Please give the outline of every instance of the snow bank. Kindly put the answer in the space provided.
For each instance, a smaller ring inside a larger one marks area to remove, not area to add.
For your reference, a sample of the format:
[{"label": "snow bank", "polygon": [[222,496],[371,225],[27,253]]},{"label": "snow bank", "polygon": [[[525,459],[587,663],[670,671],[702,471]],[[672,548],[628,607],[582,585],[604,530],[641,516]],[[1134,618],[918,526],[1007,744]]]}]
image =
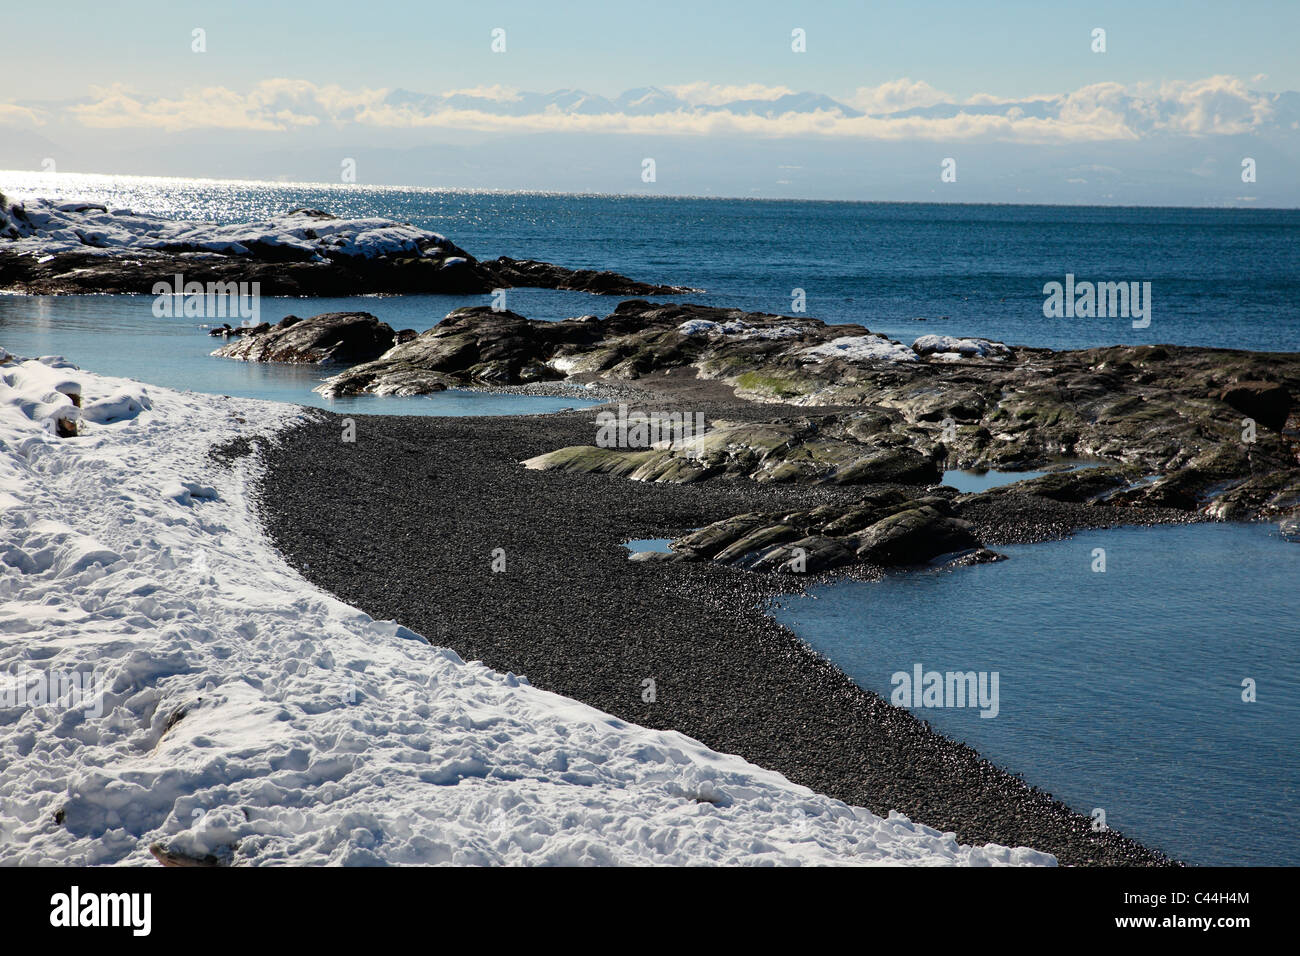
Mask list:
[{"label": "snow bank", "polygon": [[13,240],[0,247],[40,255],[74,252],[110,255],[124,251],[203,252],[231,255],[248,255],[273,251],[303,259],[370,258],[397,254],[419,256],[429,247],[450,248],[450,244],[442,235],[380,218],[341,219],[304,209],[271,219],[229,225],[171,220],[91,203],[31,199],[23,203],[9,202],[0,197],[0,239]]},{"label": "snow bank", "polygon": [[916,354],[924,356],[929,355],[944,361],[954,361],[966,358],[982,358],[1005,359],[1012,355],[1011,349],[1002,343],[976,338],[959,338],[948,336],[931,334],[917,338],[913,344],[912,349]]},{"label": "snow bank", "polygon": [[[205,455],[213,444],[274,432],[300,412],[290,406],[185,393],[29,362],[5,366],[0,413],[0,864],[149,864],[155,842],[173,854],[247,864],[748,863],[1051,864],[1052,857],[1027,849],[973,848],[893,814],[887,820],[820,795],[679,734],[646,730],[439,649],[394,622],[377,622],[303,581],[265,541],[250,507],[251,459],[221,466]],[[27,397],[45,390],[56,372],[80,385],[88,408],[134,396],[136,414],[83,420],[79,437],[59,439],[48,431]],[[35,692],[71,675],[79,699]]]},{"label": "snow bank", "polygon": [[901,362],[913,362],[918,360],[916,353],[900,344],[880,335],[867,335],[865,336],[840,336],[826,343],[803,350],[800,354],[812,361],[824,361],[832,359],[860,362],[876,362],[880,361]]}]

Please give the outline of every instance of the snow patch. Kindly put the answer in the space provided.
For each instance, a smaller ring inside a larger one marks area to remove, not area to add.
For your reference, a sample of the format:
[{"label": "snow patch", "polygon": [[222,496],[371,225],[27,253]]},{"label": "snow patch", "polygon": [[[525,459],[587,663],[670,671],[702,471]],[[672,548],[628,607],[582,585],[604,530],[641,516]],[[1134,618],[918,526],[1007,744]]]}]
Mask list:
[{"label": "snow patch", "polygon": [[966,358],[980,358],[1005,359],[1012,355],[1011,349],[1002,343],[976,338],[960,338],[942,335],[929,334],[917,338],[911,347],[917,355],[932,356],[943,361],[954,361]]},{"label": "snow patch", "polygon": [[837,359],[855,362],[913,362],[919,360],[912,350],[881,335],[860,336],[840,336],[826,343],[803,350],[800,354],[812,361],[822,361]]},{"label": "snow patch", "polygon": [[773,340],[799,337],[802,333],[800,329],[789,326],[772,326],[752,325],[739,320],[732,320],[724,323],[720,323],[702,319],[693,319],[678,325],[678,331],[687,336],[708,335],[706,336],[721,335],[749,339],[758,339]]}]

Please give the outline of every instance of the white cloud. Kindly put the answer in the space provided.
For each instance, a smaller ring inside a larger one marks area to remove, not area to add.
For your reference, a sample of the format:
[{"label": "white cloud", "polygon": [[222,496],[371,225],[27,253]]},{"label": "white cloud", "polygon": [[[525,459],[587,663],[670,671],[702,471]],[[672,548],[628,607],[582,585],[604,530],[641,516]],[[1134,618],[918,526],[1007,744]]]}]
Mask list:
[{"label": "white cloud", "polygon": [[1162,99],[1175,103],[1179,107],[1163,127],[1174,131],[1200,135],[1232,135],[1244,133],[1271,117],[1274,109],[1263,95],[1252,93],[1241,79],[1224,75],[1217,75],[1200,81],[1164,84],[1160,89]]},{"label": "white cloud", "polygon": [[284,79],[270,79],[258,83],[250,93],[242,94],[220,86],[189,89],[176,98],[149,98],[131,92],[122,84],[92,88],[92,101],[69,107],[69,114],[86,126],[101,128],[160,128],[170,131],[210,128],[272,131],[331,123],[359,122],[365,111],[381,99],[385,91],[349,91],[335,85],[318,86],[307,81]]},{"label": "white cloud", "polygon": [[0,103],[0,125],[11,126],[38,126],[43,125],[43,112],[14,104],[6,104]]},{"label": "white cloud", "polygon": [[[71,120],[93,128],[232,129],[270,132],[328,126],[380,129],[459,129],[490,132],[550,132],[704,136],[825,137],[888,141],[905,139],[1047,143],[1137,139],[1153,130],[1203,135],[1242,133],[1268,120],[1272,109],[1265,95],[1251,93],[1241,79],[1219,75],[1199,81],[1127,88],[1119,83],[1096,83],[1065,94],[1032,98],[1047,105],[1030,111],[1014,105],[985,115],[959,110],[954,117],[900,117],[892,114],[909,107],[951,101],[927,83],[906,78],[857,91],[852,104],[872,115],[851,118],[832,108],[767,116],[699,108],[748,99],[771,100],[791,92],[788,88],[757,85],[732,86],[698,83],[671,88],[693,106],[649,115],[567,112],[555,106],[524,115],[503,115],[490,109],[454,109],[446,105],[457,92],[500,102],[518,100],[518,92],[502,85],[459,90],[405,104],[386,103],[387,89],[353,89],[282,78],[264,80],[245,93],[222,87],[193,88],[171,96],[153,97],[134,92],[120,84],[92,89],[90,100],[65,109]],[[37,120],[34,111],[16,104],[0,107],[0,122],[7,116]],[[979,94],[966,102],[986,105],[1010,102]]]},{"label": "white cloud", "polygon": [[1023,96],[1006,97],[987,93],[976,93],[964,100],[962,105],[1003,105],[1011,103],[1018,103],[1055,100],[1060,98],[1061,94],[1034,94]]},{"label": "white cloud", "polygon": [[847,103],[857,109],[870,114],[890,113],[918,107],[924,107],[951,100],[951,98],[923,81],[914,81],[908,78],[902,78],[872,87],[859,87]]},{"label": "white cloud", "polygon": [[774,100],[784,95],[793,94],[795,90],[782,86],[770,86],[756,83],[741,85],[721,85],[701,81],[692,83],[673,86],[667,86],[663,89],[692,105],[721,105],[739,100]]},{"label": "white cloud", "polygon": [[446,99],[456,96],[474,97],[502,102],[509,102],[519,99],[519,91],[515,88],[497,84],[444,91],[441,96]]}]

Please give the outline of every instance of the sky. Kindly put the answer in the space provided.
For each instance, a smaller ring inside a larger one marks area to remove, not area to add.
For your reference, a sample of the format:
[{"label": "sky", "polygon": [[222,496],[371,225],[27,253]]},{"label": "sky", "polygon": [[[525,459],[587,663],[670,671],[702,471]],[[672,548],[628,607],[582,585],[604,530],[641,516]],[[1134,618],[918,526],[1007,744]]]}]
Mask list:
[{"label": "sky", "polygon": [[[344,158],[356,158],[359,181],[476,187],[583,189],[573,158],[586,149],[594,156],[588,187],[595,191],[647,191],[639,176],[623,184],[623,173],[646,155],[688,157],[660,189],[677,193],[728,191],[736,195],[827,194],[852,198],[890,198],[890,173],[874,184],[841,168],[846,161],[928,170],[913,188],[900,171],[896,198],[912,198],[940,161],[964,149],[992,168],[1021,162],[1021,186],[957,176],[976,200],[1029,191],[1028,201],[1072,201],[1076,167],[1135,168],[1133,182],[1097,186],[1085,200],[1130,202],[1171,161],[1169,202],[1295,204],[1278,173],[1296,157],[1295,105],[1275,96],[1300,89],[1300,61],[1292,46],[1300,31],[1300,2],[877,3],[677,2],[474,3],[318,0],[309,4],[140,0],[119,4],[73,2],[13,5],[5,14],[6,54],[0,89],[0,167],[209,176],[330,179]],[[613,108],[507,105],[523,94],[577,89],[609,99],[645,86],[669,92],[673,101],[649,118]],[[1267,158],[1253,194],[1227,182],[1228,172],[1256,152]],[[471,150],[525,150],[531,167],[520,173],[469,157]],[[805,92],[828,99],[776,108],[726,106]],[[396,102],[401,90],[430,96],[469,91],[473,101]],[[1209,162],[1225,180],[1198,191],[1198,183]],[[817,171],[800,182],[775,170],[800,166]],[[1096,28],[1105,29],[1105,52],[1093,50]],[[791,49],[796,28],[807,38],[802,52]],[[939,113],[909,117],[899,111],[938,108]],[[194,30],[201,30],[204,50],[195,52]]]},{"label": "sky", "polygon": [[[841,96],[907,75],[962,97],[982,92],[1009,97],[1058,92],[1100,81],[1194,80],[1212,74],[1267,75],[1275,89],[1300,89],[1300,60],[1293,47],[1300,30],[1300,3],[1287,2],[1014,2],[795,3],[754,0],[742,4],[652,0],[648,2],[482,2],[464,4],[378,0],[317,0],[310,5],[232,0],[217,3],[147,0],[118,4],[74,1],[55,4],[7,4],[6,33],[30,42],[7,44],[4,87],[10,99],[68,98],[84,95],[90,86],[116,80],[147,92],[164,93],[181,84],[232,84],[279,75],[347,86],[387,86],[429,91],[500,84],[543,90],[576,87],[611,95],[633,87],[692,83],[783,85]],[[1090,53],[1088,40],[1094,27],[1106,28],[1109,48],[1103,58]],[[797,26],[808,31],[808,52],[796,57],[789,49],[790,31]],[[199,57],[190,52],[190,30],[207,29],[208,53]],[[493,55],[489,32],[498,26],[507,30],[507,53]]]}]

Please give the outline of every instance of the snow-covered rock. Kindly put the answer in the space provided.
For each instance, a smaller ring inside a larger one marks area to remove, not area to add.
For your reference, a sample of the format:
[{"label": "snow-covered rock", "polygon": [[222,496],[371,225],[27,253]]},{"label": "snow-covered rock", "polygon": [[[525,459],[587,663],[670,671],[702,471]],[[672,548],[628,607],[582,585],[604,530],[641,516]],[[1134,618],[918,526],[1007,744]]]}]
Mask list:
[{"label": "snow-covered rock", "polygon": [[[707,863],[1052,864],[1054,858],[1030,849],[969,846],[892,813],[887,819],[820,795],[676,733],[646,730],[432,646],[396,622],[378,622],[314,587],[289,568],[262,534],[249,496],[256,460],[207,450],[275,432],[303,412],[291,406],[170,391],[39,362],[8,363],[0,387],[0,864],[151,864],[151,845],[174,857],[252,864],[507,863]],[[80,385],[84,408],[114,406],[134,413],[83,419],[78,437],[56,438],[30,396],[47,396],[53,379]]]},{"label": "snow-covered rock", "polygon": [[70,252],[116,255],[126,250],[173,252],[204,252],[240,256],[285,256],[322,261],[339,258],[369,259],[400,254],[419,257],[429,248],[447,249],[451,244],[441,234],[380,218],[340,218],[318,211],[301,209],[274,218],[234,224],[173,220],[85,202],[63,202],[34,198],[23,203],[0,201],[0,238],[13,239],[13,250],[46,255]]},{"label": "snow-covered rock", "polygon": [[703,319],[692,319],[678,325],[678,331],[687,336],[703,335],[707,336],[718,335],[743,338],[776,339],[797,338],[802,334],[801,330],[790,326],[770,325],[752,325],[739,320],[734,320],[721,323]]},{"label": "snow-covered rock", "polygon": [[853,362],[913,362],[918,360],[916,353],[902,345],[883,336],[872,334],[861,336],[841,336],[819,345],[803,350],[800,354],[810,361],[824,361],[832,359],[840,359]]},{"label": "snow-covered rock", "polygon": [[960,338],[942,335],[931,334],[918,337],[911,347],[915,353],[922,356],[932,356],[940,360],[949,361],[960,360],[964,358],[983,358],[1004,359],[1012,356],[1012,350],[1003,343],[977,338]]}]

